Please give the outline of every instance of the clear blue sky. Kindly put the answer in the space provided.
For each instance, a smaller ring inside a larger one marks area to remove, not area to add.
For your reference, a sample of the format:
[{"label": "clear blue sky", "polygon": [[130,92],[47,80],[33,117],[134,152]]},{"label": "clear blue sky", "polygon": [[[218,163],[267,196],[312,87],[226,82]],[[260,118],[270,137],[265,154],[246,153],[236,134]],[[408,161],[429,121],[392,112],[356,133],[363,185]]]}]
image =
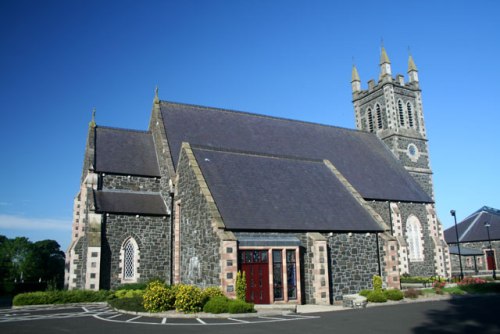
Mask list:
[{"label": "clear blue sky", "polygon": [[452,225],[449,209],[456,209],[459,220],[485,205],[500,209],[499,144],[500,107],[497,98],[500,91],[500,22],[500,1],[230,1],[41,1],[5,0],[0,2],[0,104],[2,128],[0,132],[0,235],[29,237],[33,241],[49,238],[57,240],[65,250],[70,241],[73,198],[78,191],[86,136],[92,108],[97,107],[97,125],[147,130],[155,86],[159,85],[160,99],[247,111],[351,128],[355,127],[350,84],[353,56],[364,87],[369,79],[378,77],[379,50],[382,37],[392,64],[393,73],[406,74],[409,46],[419,71],[434,179],[438,214],[445,227]]}]

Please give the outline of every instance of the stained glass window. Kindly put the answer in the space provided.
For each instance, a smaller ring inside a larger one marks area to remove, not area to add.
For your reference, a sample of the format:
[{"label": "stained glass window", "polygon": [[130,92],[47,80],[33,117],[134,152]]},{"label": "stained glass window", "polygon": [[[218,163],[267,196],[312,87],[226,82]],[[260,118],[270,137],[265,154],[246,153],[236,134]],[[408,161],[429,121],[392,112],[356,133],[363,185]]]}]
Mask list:
[{"label": "stained glass window", "polygon": [[295,299],[297,298],[296,275],[296,269],[295,250],[288,250],[286,251],[287,269],[287,275],[288,295],[288,299]]},{"label": "stained glass window", "polygon": [[282,254],[281,250],[273,250],[273,283],[274,299],[277,300],[282,300],[283,298],[283,285],[282,262]]}]

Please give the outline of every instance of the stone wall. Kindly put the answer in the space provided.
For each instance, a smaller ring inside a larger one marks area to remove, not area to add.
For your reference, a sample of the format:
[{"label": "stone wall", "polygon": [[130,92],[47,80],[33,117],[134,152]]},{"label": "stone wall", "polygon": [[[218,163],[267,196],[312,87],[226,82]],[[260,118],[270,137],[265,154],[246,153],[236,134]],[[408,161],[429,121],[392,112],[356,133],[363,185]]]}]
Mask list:
[{"label": "stone wall", "polygon": [[168,282],[170,281],[170,252],[171,248],[170,231],[170,218],[165,216],[150,216],[120,215],[111,214],[104,216],[103,229],[103,238],[101,268],[101,288],[115,288],[121,283],[122,273],[120,258],[120,250],[125,240],[130,237],[133,237],[137,243],[139,250],[139,266],[138,268],[139,280],[143,282],[153,278],[159,278]]},{"label": "stone wall", "polygon": [[70,265],[71,270],[70,275],[70,286],[74,289],[84,289],[85,287],[86,268],[85,265],[87,261],[87,243],[86,236],[84,236],[79,238],[75,245],[73,249],[75,256],[70,259],[72,261]]},{"label": "stone wall", "polygon": [[203,287],[206,286],[221,286],[221,274],[220,257],[221,241],[212,225],[212,217],[211,212],[205,197],[202,192],[195,174],[190,165],[187,155],[183,152],[180,159],[178,167],[178,180],[176,185],[177,191],[176,201],[180,201],[180,282],[188,284],[192,284]]},{"label": "stone wall", "polygon": [[156,192],[160,192],[160,178],[152,177],[131,176],[111,174],[107,174],[105,175],[101,175],[101,190],[122,190],[135,191]]},{"label": "stone wall", "polygon": [[[492,275],[492,271],[487,269],[487,261],[485,252],[490,249],[488,241],[483,241],[481,242],[477,242],[459,243],[462,250],[465,248],[470,248],[478,250],[483,252],[483,256],[476,256],[476,260],[477,272],[474,263],[474,256],[467,257],[462,255],[462,265],[464,276],[481,275]],[[451,254],[452,272],[452,276],[460,276],[460,268],[459,259],[458,255]],[[494,240],[491,243],[495,254],[497,273],[499,267],[500,241]],[[456,244],[450,244],[450,246],[456,246]]]},{"label": "stone wall", "polygon": [[334,302],[341,301],[343,295],[356,293],[363,289],[368,289],[372,288],[372,277],[379,274],[379,260],[377,254],[377,239],[375,234],[357,233],[353,233],[350,235],[346,233],[340,234],[336,233],[331,236],[327,236],[329,250],[330,272],[330,288],[331,300]]},{"label": "stone wall", "polygon": [[[391,217],[393,221],[393,236],[402,235],[405,240],[407,240],[406,233],[408,218],[412,215],[418,218],[422,228],[422,242],[424,253],[424,257],[423,261],[408,261],[408,251],[403,247],[401,254],[404,258],[402,262],[405,267],[408,262],[408,267],[401,268],[403,273],[407,270],[410,275],[415,276],[432,276],[436,275],[435,256],[434,250],[435,246],[431,236],[431,232],[428,220],[426,207],[424,204],[412,203],[397,203],[399,214],[398,218],[400,221],[396,222],[395,217]],[[376,211],[381,215],[385,222],[389,222],[389,202],[384,202],[372,201],[367,203]]]}]

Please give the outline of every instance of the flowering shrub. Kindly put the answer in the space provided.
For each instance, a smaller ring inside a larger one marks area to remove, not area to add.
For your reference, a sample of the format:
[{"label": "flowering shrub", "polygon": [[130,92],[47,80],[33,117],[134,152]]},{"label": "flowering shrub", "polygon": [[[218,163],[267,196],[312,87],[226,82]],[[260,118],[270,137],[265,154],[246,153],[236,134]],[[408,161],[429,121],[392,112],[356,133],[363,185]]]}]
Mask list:
[{"label": "flowering shrub", "polygon": [[222,297],[225,295],[219,287],[207,287],[202,291],[204,300],[207,301],[212,298],[215,297]]},{"label": "flowering shrub", "polygon": [[434,280],[433,287],[434,291],[435,289],[436,294],[443,294],[443,288],[445,287],[446,283],[442,281],[437,281],[439,280],[435,281]]},{"label": "flowering shrub", "polygon": [[204,297],[202,291],[199,287],[188,285],[177,285],[177,291],[174,305],[176,310],[188,313],[189,312],[198,312],[202,310],[204,301]]},{"label": "flowering shrub", "polygon": [[469,277],[465,277],[462,281],[458,282],[458,285],[464,285],[479,284],[483,284],[487,282],[484,280],[485,279]]},{"label": "flowering shrub", "polygon": [[143,296],[144,309],[150,312],[161,312],[173,309],[176,298],[175,289],[168,287],[163,283],[159,281],[154,281],[149,283]]}]

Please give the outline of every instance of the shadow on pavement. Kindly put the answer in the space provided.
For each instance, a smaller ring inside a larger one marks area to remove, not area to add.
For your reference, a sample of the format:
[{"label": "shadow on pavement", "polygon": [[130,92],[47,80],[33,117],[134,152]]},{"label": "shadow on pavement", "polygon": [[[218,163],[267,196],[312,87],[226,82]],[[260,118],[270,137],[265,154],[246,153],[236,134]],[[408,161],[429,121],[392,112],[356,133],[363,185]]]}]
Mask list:
[{"label": "shadow on pavement", "polygon": [[422,325],[413,329],[413,332],[417,334],[430,333],[479,333],[483,334],[490,333],[500,333],[500,295],[490,295],[486,296],[456,297],[451,299],[447,307],[442,310],[433,310],[426,313],[428,320]]},{"label": "shadow on pavement", "polygon": [[0,296],[0,308],[11,308],[12,304],[12,301],[13,297],[11,296]]}]

